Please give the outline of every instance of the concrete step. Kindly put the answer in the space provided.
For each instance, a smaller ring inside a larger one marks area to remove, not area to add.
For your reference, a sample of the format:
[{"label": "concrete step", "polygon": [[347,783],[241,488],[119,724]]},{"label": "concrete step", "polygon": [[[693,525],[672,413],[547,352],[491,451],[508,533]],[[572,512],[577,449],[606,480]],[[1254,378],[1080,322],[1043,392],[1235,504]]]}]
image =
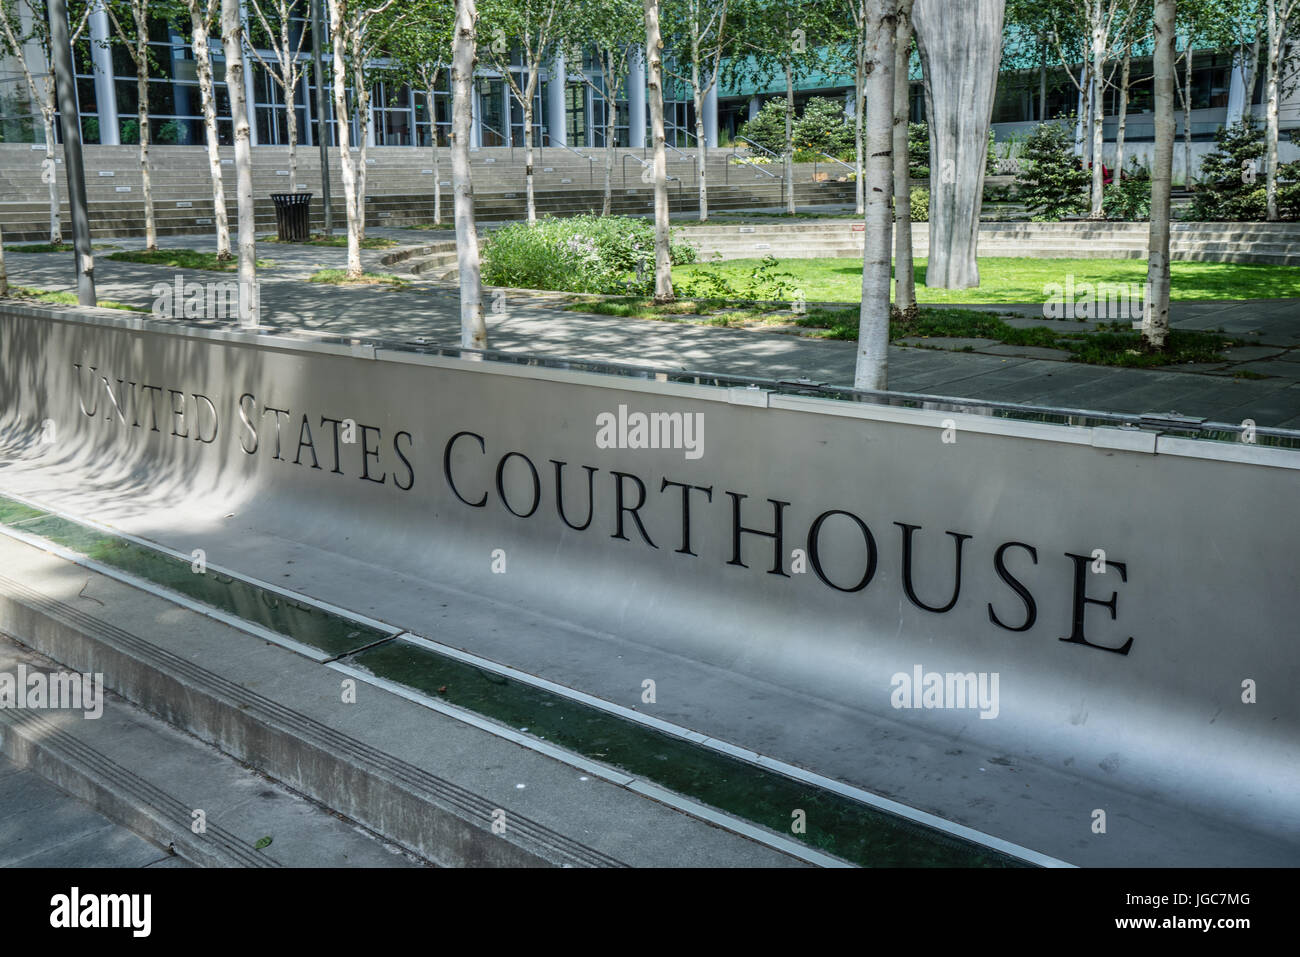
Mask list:
[{"label": "concrete step", "polygon": [[[552,747],[520,747],[518,732],[457,713],[431,709],[379,684],[363,684],[350,704],[344,691],[355,682],[355,669],[328,666],[324,655],[306,656],[266,640],[269,632],[202,606],[180,603],[168,593],[139,588],[14,538],[11,530],[0,542],[0,629],[75,672],[101,671],[107,688],[135,706],[421,858],[445,866],[796,866],[806,862],[727,828],[659,802],[659,792],[624,787],[632,778],[609,780],[594,766],[570,763]],[[221,863],[220,851],[244,867],[270,860],[279,843],[274,832],[266,836],[264,818],[237,828],[236,802],[210,793],[164,754],[158,757],[158,773],[171,788],[128,807],[162,807],[153,830],[162,835],[186,826],[192,809],[208,809],[209,835],[220,826],[224,844],[216,849],[178,833],[173,839],[204,863]],[[150,742],[105,723],[101,748],[117,753],[149,756]],[[112,769],[100,761],[82,773],[85,794],[112,776]],[[320,861],[343,846],[326,835],[302,852]],[[48,723],[36,723],[25,740],[49,736]],[[250,847],[261,835],[274,838],[264,852]]]},{"label": "concrete step", "polygon": [[[225,754],[113,694],[106,693],[99,716],[86,720],[86,710],[44,711],[6,709],[0,712],[4,754],[11,760],[88,803],[91,807],[184,861],[211,867],[415,867],[421,862],[321,806],[244,767]],[[68,668],[0,635],[0,673],[68,674]],[[263,848],[256,845],[266,837],[271,841]]]}]

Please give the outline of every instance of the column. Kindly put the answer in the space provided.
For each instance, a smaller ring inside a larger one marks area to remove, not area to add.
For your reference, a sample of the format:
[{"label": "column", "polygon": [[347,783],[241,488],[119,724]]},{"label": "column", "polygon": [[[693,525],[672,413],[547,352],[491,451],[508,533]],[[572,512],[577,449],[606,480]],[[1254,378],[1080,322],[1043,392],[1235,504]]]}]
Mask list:
[{"label": "column", "polygon": [[[255,93],[254,71],[258,65],[256,58],[249,54],[245,54],[244,65],[245,91],[250,131],[250,145],[255,146],[259,145],[256,98]],[[245,38],[250,36],[248,13],[246,4],[241,0],[240,7],[240,16]]]},{"label": "column", "polygon": [[646,147],[647,108],[646,103],[646,70],[644,56],[638,48],[630,59],[627,89],[629,116],[629,145],[634,148]]},{"label": "column", "polygon": [[1240,56],[1234,56],[1230,77],[1230,85],[1225,120],[1225,125],[1229,126],[1242,120],[1245,115],[1250,111],[1250,94],[1245,89],[1245,65]]},{"label": "column", "polygon": [[120,135],[112,63],[111,49],[106,45],[111,38],[111,30],[106,11],[102,5],[97,5],[89,20],[91,58],[94,69],[94,80],[100,131],[100,144],[105,145],[120,145]]},{"label": "column", "polygon": [[718,82],[714,82],[706,94],[703,102],[704,114],[702,119],[706,143],[709,149],[716,148],[718,141]]},{"label": "column", "polygon": [[751,120],[755,119],[759,115],[761,108],[761,102],[759,96],[753,96],[748,103],[748,119]]},{"label": "column", "polygon": [[546,87],[548,119],[549,144],[562,146],[567,144],[567,124],[565,90],[567,75],[566,62],[563,54],[557,54],[551,66],[550,77]]}]

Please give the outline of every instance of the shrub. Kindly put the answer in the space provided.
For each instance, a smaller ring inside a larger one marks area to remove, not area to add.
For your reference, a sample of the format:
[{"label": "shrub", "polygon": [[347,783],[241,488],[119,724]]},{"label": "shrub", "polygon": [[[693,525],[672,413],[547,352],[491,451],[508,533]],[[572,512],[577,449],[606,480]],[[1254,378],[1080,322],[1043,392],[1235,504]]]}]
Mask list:
[{"label": "shrub", "polygon": [[1027,140],[1021,155],[1021,170],[1016,180],[1020,198],[1031,212],[1033,221],[1059,221],[1066,215],[1082,213],[1088,209],[1089,170],[1083,169],[1074,153],[1071,137],[1059,123],[1045,123],[1039,125]]},{"label": "shrub", "polygon": [[[653,290],[654,232],[653,222],[634,218],[587,215],[561,219],[545,218],[532,225],[517,222],[496,231],[484,244],[482,278],[486,285],[592,293],[648,292]],[[696,249],[685,243],[672,242],[669,249],[673,265],[694,262]],[[639,281],[636,275],[638,263],[644,260],[646,264]]]},{"label": "shrub", "polygon": [[1150,172],[1134,157],[1130,167],[1123,176],[1106,188],[1103,197],[1103,209],[1107,219],[1127,221],[1147,221],[1150,216],[1151,186]]},{"label": "shrub", "polygon": [[[801,116],[794,125],[793,132],[794,142],[798,148],[822,152],[841,159],[853,159],[855,146],[853,126],[846,122],[843,101],[814,96],[808,101]],[[782,141],[784,127],[782,119]]]},{"label": "shrub", "polygon": [[911,219],[914,222],[929,222],[930,190],[920,187],[911,188],[910,197]]},{"label": "shrub", "polygon": [[930,175],[929,163],[930,159],[930,148],[928,127],[927,123],[910,123],[908,130],[909,160],[909,175],[913,178],[928,179]]},{"label": "shrub", "polygon": [[1188,214],[1189,218],[1199,221],[1262,221],[1266,214],[1266,196],[1263,160],[1266,151],[1265,134],[1252,116],[1248,115],[1242,121],[1218,130],[1215,135],[1217,149],[1203,158],[1201,165],[1201,182],[1195,193]]},{"label": "shrub", "polygon": [[785,120],[786,98],[767,99],[762,105],[757,116],[743,124],[739,131],[739,135],[777,154],[783,153],[785,149]]}]

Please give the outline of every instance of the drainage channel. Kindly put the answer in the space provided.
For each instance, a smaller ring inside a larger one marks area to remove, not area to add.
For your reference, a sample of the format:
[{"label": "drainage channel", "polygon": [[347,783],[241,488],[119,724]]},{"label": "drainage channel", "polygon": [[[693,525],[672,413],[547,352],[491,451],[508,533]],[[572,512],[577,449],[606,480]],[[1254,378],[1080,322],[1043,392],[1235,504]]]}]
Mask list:
[{"label": "drainage channel", "polygon": [[[0,496],[0,532],[172,601],[424,705],[818,865],[986,867],[1070,866],[1064,862],[811,772],[444,645],[396,627],[210,564],[199,574],[190,556],[12,496]],[[805,831],[791,832],[794,808],[804,812]]]}]

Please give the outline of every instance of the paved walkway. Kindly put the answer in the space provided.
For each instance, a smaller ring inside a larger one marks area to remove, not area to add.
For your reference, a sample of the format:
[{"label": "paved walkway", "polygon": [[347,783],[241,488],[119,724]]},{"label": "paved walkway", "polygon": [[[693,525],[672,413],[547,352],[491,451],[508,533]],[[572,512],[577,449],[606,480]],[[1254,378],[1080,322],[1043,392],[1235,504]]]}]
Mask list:
[{"label": "paved walkway", "polygon": [[[1113,412],[1173,412],[1233,423],[1251,418],[1260,426],[1300,427],[1300,301],[1262,300],[1246,302],[1175,303],[1171,315],[1175,328],[1220,329],[1253,343],[1232,352],[1227,363],[1168,371],[1089,366],[1047,357],[1047,351],[993,344],[972,353],[892,346],[889,355],[890,388],[900,391]],[[487,316],[492,349],[766,378],[804,378],[837,385],[852,384],[855,344],[776,333],[563,312],[552,297],[509,297],[504,312]],[[261,271],[263,323],[275,332],[310,332],[382,338],[400,342],[456,345],[459,341],[458,306],[455,289],[418,279],[407,288],[311,286],[301,281],[318,268],[342,266],[345,250],[263,243],[258,254],[273,264]],[[99,297],[149,309],[155,283],[173,281],[179,270],[111,261],[103,254],[95,260]],[[71,254],[8,254],[10,281],[35,288],[73,290]],[[387,236],[412,245],[450,237],[450,233],[371,228],[367,235]],[[1022,314],[1017,324],[1042,325],[1041,306],[982,306]],[[212,250],[211,237],[169,237],[162,244]],[[379,261],[392,250],[363,252],[366,269],[388,271]],[[214,273],[181,271],[189,281],[211,281]],[[140,240],[115,240],[117,248],[140,248]],[[1238,378],[1242,371],[1265,378]]]}]

